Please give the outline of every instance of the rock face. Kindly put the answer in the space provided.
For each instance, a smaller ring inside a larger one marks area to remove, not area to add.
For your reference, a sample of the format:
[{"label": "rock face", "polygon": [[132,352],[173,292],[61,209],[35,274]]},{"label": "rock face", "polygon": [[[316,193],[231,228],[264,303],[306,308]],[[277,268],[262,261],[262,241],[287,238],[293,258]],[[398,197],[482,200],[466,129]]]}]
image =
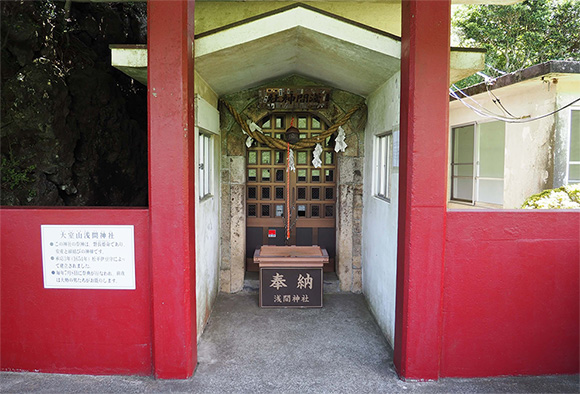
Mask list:
[{"label": "rock face", "polygon": [[147,206],[147,124],[146,87],[111,67],[109,44],[146,43],[146,3],[72,3],[69,11],[65,2],[48,0],[19,2],[10,1],[1,3],[1,156],[1,205],[58,206]]}]

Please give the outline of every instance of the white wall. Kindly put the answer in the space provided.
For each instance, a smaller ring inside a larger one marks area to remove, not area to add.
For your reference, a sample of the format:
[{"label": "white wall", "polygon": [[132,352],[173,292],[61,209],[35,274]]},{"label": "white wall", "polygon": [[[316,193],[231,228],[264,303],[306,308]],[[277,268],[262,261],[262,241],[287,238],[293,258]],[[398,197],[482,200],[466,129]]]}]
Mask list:
[{"label": "white wall", "polygon": [[[508,209],[519,208],[526,198],[547,188],[552,188],[553,160],[553,142],[555,123],[555,117],[552,116],[526,123],[505,123],[505,148],[503,208]],[[556,107],[556,87],[538,79],[523,82],[495,90],[494,93],[509,112],[516,116],[536,116],[553,111]],[[476,121],[481,123],[495,120],[482,117],[478,115],[458,101],[451,101],[450,106],[450,127]],[[473,97],[479,104],[496,113],[501,113],[500,109],[493,104],[490,97],[487,93],[481,93]],[[454,204],[454,208],[461,207]],[[475,103],[467,101],[472,105]]]},{"label": "white wall", "polygon": [[[198,95],[196,95],[195,121],[196,145],[195,160],[196,178],[195,187],[196,203],[195,207],[196,229],[196,276],[197,318],[197,335],[199,340],[209,316],[219,289],[220,233],[219,221],[220,213],[219,195],[220,191],[220,154],[219,111]],[[211,160],[213,165],[212,174],[212,180],[210,184],[210,195],[200,200],[199,193],[198,174],[197,170],[199,165],[198,145],[197,143],[200,129],[207,133],[211,133],[213,142],[213,154]]]},{"label": "white wall", "polygon": [[397,73],[388,81],[369,96],[367,101],[368,109],[368,118],[365,134],[365,163],[364,167],[363,214],[362,260],[363,264],[363,291],[371,309],[383,332],[391,344],[394,344],[396,278],[398,203],[398,186],[399,178],[398,167],[393,168],[391,163],[390,202],[373,196],[373,162],[374,150],[373,144],[375,136],[386,132],[399,129],[400,87],[400,73]]}]

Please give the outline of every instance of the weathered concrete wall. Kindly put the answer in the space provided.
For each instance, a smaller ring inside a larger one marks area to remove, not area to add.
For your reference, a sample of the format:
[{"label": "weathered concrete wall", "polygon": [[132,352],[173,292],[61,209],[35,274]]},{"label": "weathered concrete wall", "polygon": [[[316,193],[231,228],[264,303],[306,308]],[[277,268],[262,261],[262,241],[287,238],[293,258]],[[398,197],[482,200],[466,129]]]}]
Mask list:
[{"label": "weathered concrete wall", "polygon": [[[245,271],[246,245],[246,203],[245,199],[246,177],[246,154],[245,137],[226,107],[220,109],[222,137],[222,210],[221,220],[222,232],[222,252],[220,278],[220,290],[224,292],[236,292],[242,290]],[[341,290],[359,292],[362,288],[361,264],[362,220],[362,200],[364,144],[364,124],[366,117],[366,110],[361,110],[354,114],[344,127],[348,146],[345,152],[338,154],[337,213],[337,271],[341,284]],[[243,117],[257,121],[267,114],[265,110],[256,108],[258,87],[224,97]],[[361,96],[334,89],[330,108],[317,112],[332,125],[350,109],[364,100]],[[283,87],[288,86],[318,86],[317,83],[295,76],[267,84]]]},{"label": "weathered concrete wall", "polygon": [[[232,293],[242,290],[245,271],[246,220],[245,193],[246,178],[245,173],[245,139],[240,127],[235,121],[226,108],[220,106],[220,123],[222,139],[220,156],[222,161],[221,178],[222,212],[221,217],[221,244],[222,254],[220,266],[220,291]],[[227,100],[235,107],[238,112],[242,112],[244,107],[238,105],[248,101],[248,92],[242,92],[239,100]]]},{"label": "weathered concrete wall", "polygon": [[373,196],[372,182],[373,176],[373,147],[375,135],[398,130],[399,120],[400,73],[398,73],[368,97],[369,116],[365,136],[365,146],[368,153],[364,159],[364,176],[366,180],[364,187],[363,198],[364,209],[363,216],[363,240],[362,244],[363,274],[363,291],[378,323],[390,343],[394,345],[397,244],[398,202],[398,186],[399,178],[398,167],[393,167],[391,160],[390,202]]},{"label": "weathered concrete wall", "polygon": [[194,74],[194,85],[195,93],[209,103],[212,107],[217,108],[218,104],[218,98],[216,94],[202,77],[196,72]]},{"label": "weathered concrete wall", "polygon": [[[318,2],[303,2],[314,7],[390,33],[399,36],[401,27],[401,8],[400,3],[376,2]],[[195,23],[196,34],[198,34],[249,18],[294,4],[295,2],[253,2],[252,7],[248,7],[246,2],[219,2],[196,2]]]},{"label": "weathered concrete wall", "polygon": [[[210,195],[200,199],[199,194],[199,182],[195,181],[196,189],[196,234],[196,276],[197,332],[198,340],[201,335],[211,312],[219,287],[220,237],[220,197],[220,145],[219,114],[216,108],[197,95],[195,112],[196,130],[196,137],[201,131],[213,134],[213,154],[211,160],[213,171],[210,186]],[[196,164],[196,170],[199,164],[199,148],[197,148],[195,156]]]},{"label": "weathered concrete wall", "polygon": [[[551,188],[553,183],[553,156],[554,136],[556,119],[553,115],[539,120],[525,123],[505,123],[505,147],[503,208],[508,209],[519,208],[526,198],[545,189]],[[548,113],[556,109],[556,85],[537,79],[524,82],[493,91],[499,97],[502,103],[510,112],[516,116],[530,115],[535,116]],[[481,117],[458,101],[451,101],[450,106],[450,127],[476,121],[481,123],[493,120]],[[501,112],[492,102],[487,93],[483,93],[473,97],[479,104],[497,113]]]},{"label": "weathered concrete wall", "polygon": [[[337,206],[337,267],[337,274],[340,280],[341,291],[362,292],[362,226],[363,204],[362,198],[363,190],[363,166],[365,154],[364,135],[364,127],[367,117],[366,109],[356,113],[344,127],[346,136],[345,140],[348,146],[344,153],[336,155],[338,159]],[[328,113],[327,118],[331,124],[335,123],[343,114],[360,102],[361,98],[342,91],[335,91],[333,98],[333,103],[340,108],[339,112]]]},{"label": "weathered concrete wall", "polygon": [[[568,160],[570,148],[569,142],[571,127],[571,110],[580,110],[580,103],[577,103],[569,108],[559,112],[555,115],[556,121],[554,143],[554,188],[562,186],[568,183]],[[556,100],[556,107],[560,108],[568,104],[580,96],[580,74],[573,76],[568,76],[559,78],[559,82],[556,86],[557,93]]]}]

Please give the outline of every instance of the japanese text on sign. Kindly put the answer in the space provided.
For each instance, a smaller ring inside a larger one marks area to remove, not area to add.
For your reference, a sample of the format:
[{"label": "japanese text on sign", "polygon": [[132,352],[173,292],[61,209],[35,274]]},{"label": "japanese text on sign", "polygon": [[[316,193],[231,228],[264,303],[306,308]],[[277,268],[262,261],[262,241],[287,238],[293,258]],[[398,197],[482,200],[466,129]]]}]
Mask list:
[{"label": "japanese text on sign", "polygon": [[117,225],[113,226],[97,225],[93,226],[77,225],[42,225],[41,229],[44,288],[90,289],[135,289],[134,227],[130,225]]},{"label": "japanese text on sign", "polygon": [[281,268],[261,268],[261,306],[266,307],[322,307],[322,268]]},{"label": "japanese text on sign", "polygon": [[260,108],[266,108],[270,110],[281,109],[320,109],[327,108],[330,101],[330,95],[331,91],[329,88],[311,87],[303,88],[268,88],[259,90],[259,99],[258,104]]}]

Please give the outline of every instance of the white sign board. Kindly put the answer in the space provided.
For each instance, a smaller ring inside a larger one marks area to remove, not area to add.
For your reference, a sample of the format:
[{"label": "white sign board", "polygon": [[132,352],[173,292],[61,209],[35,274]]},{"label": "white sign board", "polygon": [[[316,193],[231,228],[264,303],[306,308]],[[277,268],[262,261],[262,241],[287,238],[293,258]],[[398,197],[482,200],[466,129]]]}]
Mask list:
[{"label": "white sign board", "polygon": [[392,166],[395,167],[399,167],[399,152],[400,136],[400,132],[401,131],[397,130],[393,132],[393,140],[392,144],[393,148],[392,161]]},{"label": "white sign board", "polygon": [[41,225],[41,233],[44,288],[83,289],[127,289],[132,290],[136,288],[135,279],[134,226],[130,225]]}]

